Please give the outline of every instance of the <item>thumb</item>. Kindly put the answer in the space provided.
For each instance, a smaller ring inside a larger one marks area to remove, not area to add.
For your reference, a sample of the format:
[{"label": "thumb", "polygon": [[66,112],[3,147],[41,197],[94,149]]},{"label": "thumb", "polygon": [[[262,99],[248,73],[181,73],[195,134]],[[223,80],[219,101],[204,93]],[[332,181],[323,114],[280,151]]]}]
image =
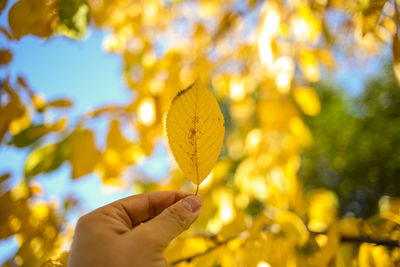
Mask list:
[{"label": "thumb", "polygon": [[203,201],[199,195],[191,195],[177,202],[165,209],[160,214],[149,221],[140,225],[135,230],[144,232],[148,239],[150,237],[153,244],[163,249],[167,247],[172,240],[185,230],[189,228],[192,223],[196,220],[200,213]]}]

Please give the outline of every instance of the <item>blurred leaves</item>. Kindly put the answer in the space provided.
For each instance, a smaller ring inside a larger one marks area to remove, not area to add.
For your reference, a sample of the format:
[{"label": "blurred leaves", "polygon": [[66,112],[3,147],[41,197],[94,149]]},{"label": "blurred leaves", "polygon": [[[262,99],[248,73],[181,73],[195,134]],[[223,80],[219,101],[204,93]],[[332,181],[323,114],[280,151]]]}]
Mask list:
[{"label": "blurred leaves", "polygon": [[24,167],[24,173],[26,177],[31,177],[43,173],[48,173],[53,171],[60,167],[63,162],[68,158],[69,150],[69,145],[67,140],[60,141],[62,142],[46,145],[38,149],[33,151],[28,157],[25,162]]},{"label": "blurred leaves", "polygon": [[126,167],[138,161],[143,155],[143,150],[136,142],[132,142],[126,138],[121,129],[121,123],[117,120],[112,120],[109,124],[109,129],[106,138],[106,145],[105,149],[102,153],[99,160],[99,166],[98,170],[102,178],[105,183],[111,183],[118,184],[119,178],[122,173]]},{"label": "blurred leaves", "polygon": [[308,229],[317,232],[322,232],[326,231],[330,224],[336,220],[338,211],[338,198],[335,193],[330,191],[324,190],[320,190],[311,194],[309,201],[310,202],[308,210],[308,218],[309,216]]},{"label": "blurred leaves", "polygon": [[[57,29],[63,34],[71,38],[81,39],[84,36],[89,19],[89,7],[85,0],[51,0],[47,1],[25,0],[18,0],[11,8],[9,12],[9,24],[14,38],[19,39],[26,35],[33,35],[44,38],[50,37],[54,32]],[[39,12],[31,12],[31,10],[39,10]]]},{"label": "blurred leaves", "polygon": [[67,122],[65,118],[62,118],[57,122],[51,125],[32,125],[25,129],[20,132],[14,136],[13,137],[9,143],[9,145],[12,145],[16,147],[25,147],[30,145],[37,141],[41,138],[47,135],[52,132],[61,130],[65,127]]},{"label": "blurred leaves", "polygon": [[34,187],[24,182],[20,182],[11,190],[0,195],[0,211],[2,215],[0,218],[0,239],[8,238],[13,235],[18,245],[18,249],[13,258],[6,262],[5,266],[15,263],[25,266],[38,266],[59,249],[56,240],[60,237],[61,225],[62,222],[56,214],[54,205],[48,204],[41,201],[33,200],[36,196]]},{"label": "blurred leaves", "polygon": [[[119,55],[122,63],[122,76],[130,94],[126,104],[107,104],[75,117],[73,101],[63,98],[48,100],[29,84],[28,80],[12,73],[9,67],[15,54],[6,46],[0,50],[0,63],[5,73],[1,78],[0,99],[0,143],[27,154],[23,177],[14,177],[14,169],[0,174],[0,238],[14,238],[19,250],[7,261],[6,266],[50,266],[65,264],[68,255],[60,249],[69,245],[73,229],[65,219],[80,201],[69,196],[55,201],[44,199],[40,181],[35,176],[56,171],[66,160],[71,170],[71,179],[78,179],[90,174],[101,177],[103,185],[119,186],[127,183],[137,193],[156,190],[194,190],[193,186],[176,167],[171,156],[160,159],[159,149],[166,148],[165,117],[176,94],[188,86],[199,76],[216,98],[224,115],[226,129],[225,144],[219,160],[200,188],[204,203],[202,214],[193,226],[171,244],[166,254],[169,262],[181,259],[180,266],[387,266],[400,265],[399,247],[393,246],[399,238],[399,206],[397,179],[399,171],[399,89],[393,79],[399,77],[399,44],[395,3],[391,1],[311,1],[174,1],[20,0],[14,2],[9,10],[9,28],[0,27],[0,33],[5,42],[16,41],[29,34],[46,40],[59,33],[73,39],[82,39],[89,25],[107,30],[108,34],[103,43],[104,50]],[[370,59],[382,53],[392,43],[394,74],[385,68],[385,76],[370,81],[360,95],[351,98],[343,94],[340,88],[325,85],[326,78],[347,64],[370,64]],[[169,172],[162,178],[155,179],[142,167],[155,160],[168,163]],[[0,13],[6,7],[7,1],[0,1]],[[365,242],[385,244],[394,248],[371,245]]]},{"label": "blurred leaves", "polygon": [[[30,34],[35,35],[39,37],[49,37],[52,33],[56,25],[56,21],[57,11],[56,7],[57,1],[53,0],[46,1],[28,0],[19,0],[12,6],[8,14],[8,19],[12,34],[17,40],[24,36]],[[32,12],[33,9],[36,12]]]},{"label": "blurred leaves", "polygon": [[364,243],[360,245],[359,256],[359,266],[362,267],[376,266],[379,267],[389,267],[394,266],[390,258],[389,252],[388,252],[387,248],[386,248],[382,246],[375,246],[370,244]]},{"label": "blurred leaves", "polygon": [[7,5],[8,1],[9,0],[0,0],[0,16],[1,14]]},{"label": "blurred leaves", "polygon": [[89,7],[85,0],[59,0],[58,3],[59,10],[58,10],[60,26],[61,31],[67,36],[71,38],[75,38],[79,39],[83,37],[86,31],[86,29],[89,19]]},{"label": "blurred leaves", "polygon": [[279,225],[283,233],[288,237],[293,240],[301,246],[305,244],[307,241],[309,237],[309,233],[306,227],[301,219],[295,214],[288,211],[280,211],[275,218],[275,222]]},{"label": "blurred leaves", "polygon": [[[378,21],[381,15],[382,10],[387,1],[388,0],[371,0],[369,1],[364,1],[365,5],[360,7],[364,10],[362,10],[363,21],[362,28],[362,34],[364,35],[370,32],[375,31],[375,29],[378,23]],[[360,2],[363,3],[363,1]]]},{"label": "blurred leaves", "polygon": [[67,99],[57,99],[50,102],[46,103],[45,107],[58,108],[69,108],[73,106],[73,102],[71,100]]},{"label": "blurred leaves", "polygon": [[4,66],[9,64],[12,60],[12,58],[13,56],[11,51],[10,50],[0,49],[0,66]]},{"label": "blurred leaves", "polygon": [[302,111],[306,114],[310,116],[313,116],[317,115],[320,111],[320,102],[318,96],[315,91],[311,88],[305,87],[299,87],[295,89],[294,93],[294,97],[297,103],[300,107]]},{"label": "blurred leaves", "polygon": [[3,85],[5,90],[9,97],[8,96],[8,101],[5,105],[1,105],[0,108],[0,142],[1,142],[4,136],[9,129],[10,125],[13,120],[17,119],[22,116],[23,116],[24,112],[24,107],[20,100],[19,96],[9,88],[9,84],[7,80],[5,80]]},{"label": "blurred leaves", "polygon": [[6,173],[1,175],[0,176],[0,183],[2,183],[8,179],[9,177],[10,179],[11,174],[10,173]]},{"label": "blurred leaves", "polygon": [[95,138],[94,134],[91,130],[85,129],[76,129],[69,137],[70,148],[71,150],[69,160],[70,160],[72,169],[72,178],[75,179],[90,173],[93,171],[99,159],[100,153],[97,148],[95,142]]}]

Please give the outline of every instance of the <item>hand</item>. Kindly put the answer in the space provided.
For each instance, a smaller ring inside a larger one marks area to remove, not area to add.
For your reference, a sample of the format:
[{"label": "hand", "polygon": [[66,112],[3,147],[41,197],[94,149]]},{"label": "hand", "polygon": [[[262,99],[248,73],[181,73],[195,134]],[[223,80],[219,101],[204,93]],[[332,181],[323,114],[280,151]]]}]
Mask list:
[{"label": "hand", "polygon": [[202,200],[200,196],[178,191],[160,191],[137,195],[119,200],[81,217],[78,221],[75,231],[68,264],[69,267],[87,267],[91,266],[102,267],[144,266],[148,267],[157,266],[166,266],[166,261],[163,255],[164,250],[174,238],[189,227],[198,218],[202,205]]}]

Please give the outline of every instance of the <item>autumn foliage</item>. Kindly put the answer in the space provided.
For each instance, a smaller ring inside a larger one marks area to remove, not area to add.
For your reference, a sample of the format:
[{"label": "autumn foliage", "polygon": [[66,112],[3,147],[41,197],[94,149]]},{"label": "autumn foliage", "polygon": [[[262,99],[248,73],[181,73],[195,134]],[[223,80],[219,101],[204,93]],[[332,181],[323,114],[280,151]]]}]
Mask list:
[{"label": "autumn foliage", "polygon": [[[1,77],[0,100],[0,145],[31,150],[24,164],[24,176],[13,188],[7,185],[12,173],[0,173],[0,240],[14,236],[20,249],[4,266],[62,266],[67,262],[68,252],[64,250],[71,239],[73,229],[66,227],[66,216],[77,200],[69,198],[62,199],[59,206],[41,199],[40,185],[34,176],[51,172],[66,164],[71,168],[71,179],[84,179],[86,175],[95,173],[105,185],[120,185],[128,172],[135,193],[158,190],[196,190],[195,185],[186,178],[199,182],[186,170],[181,171],[170,153],[171,172],[162,181],[133,172],[131,167],[152,154],[157,143],[167,146],[165,119],[175,96],[199,78],[217,99],[225,119],[225,137],[221,154],[210,174],[201,184],[199,191],[204,200],[204,210],[196,223],[172,243],[165,253],[170,264],[181,266],[398,266],[400,262],[400,201],[393,198],[382,197],[377,214],[367,219],[339,215],[339,196],[327,187],[307,191],[298,177],[302,151],[313,144],[313,134],[304,122],[304,117],[318,116],[323,107],[313,85],[339,68],[344,61],[363,61],[377,56],[390,46],[393,52],[393,68],[396,78],[400,80],[399,9],[396,0],[355,1],[335,0],[294,0],[290,1],[178,0],[29,0],[2,1],[0,7],[10,24],[0,26],[0,38],[15,43],[28,34],[45,40],[61,35],[78,41],[86,35],[88,26],[112,31],[102,44],[108,52],[119,55],[123,59],[122,77],[133,94],[129,104],[103,106],[81,115],[78,121],[71,121],[66,111],[51,121],[45,119],[45,114],[73,108],[73,102],[67,99],[44,100],[22,76],[13,79],[6,75]],[[6,72],[14,53],[6,48],[0,48],[0,65]],[[106,136],[101,136],[91,127],[90,121],[105,120],[108,126]],[[177,108],[171,127],[179,123],[179,112],[186,112]],[[102,147],[95,141],[104,138]],[[217,133],[223,135],[223,125]],[[8,14],[3,12],[9,4]]]}]

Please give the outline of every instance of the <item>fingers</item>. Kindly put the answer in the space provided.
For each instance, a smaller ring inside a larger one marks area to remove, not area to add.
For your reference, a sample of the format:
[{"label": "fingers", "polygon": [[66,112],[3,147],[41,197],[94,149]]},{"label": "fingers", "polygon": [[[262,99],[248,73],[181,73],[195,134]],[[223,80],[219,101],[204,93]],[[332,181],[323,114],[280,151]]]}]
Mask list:
[{"label": "fingers", "polygon": [[132,227],[150,219],[158,215],[165,209],[183,198],[192,194],[193,193],[178,191],[157,191],[143,194],[136,195],[119,200],[110,204],[109,206],[120,209],[127,214],[121,214],[124,216],[128,216],[131,222]]},{"label": "fingers", "polygon": [[186,229],[196,220],[200,213],[203,201],[200,196],[191,195],[179,201],[165,209],[157,216],[145,223],[140,225],[133,230],[134,234],[143,234],[143,237],[150,238],[154,245],[162,249],[166,248],[170,242]]}]

